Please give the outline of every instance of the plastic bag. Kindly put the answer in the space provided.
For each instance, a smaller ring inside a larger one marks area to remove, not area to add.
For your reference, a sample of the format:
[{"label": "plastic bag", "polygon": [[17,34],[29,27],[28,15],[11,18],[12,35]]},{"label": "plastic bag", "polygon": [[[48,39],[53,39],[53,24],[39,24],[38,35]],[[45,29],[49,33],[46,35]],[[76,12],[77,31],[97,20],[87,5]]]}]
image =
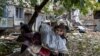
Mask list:
[{"label": "plastic bag", "polygon": [[50,56],[50,51],[47,49],[42,47],[39,53],[41,56]]}]

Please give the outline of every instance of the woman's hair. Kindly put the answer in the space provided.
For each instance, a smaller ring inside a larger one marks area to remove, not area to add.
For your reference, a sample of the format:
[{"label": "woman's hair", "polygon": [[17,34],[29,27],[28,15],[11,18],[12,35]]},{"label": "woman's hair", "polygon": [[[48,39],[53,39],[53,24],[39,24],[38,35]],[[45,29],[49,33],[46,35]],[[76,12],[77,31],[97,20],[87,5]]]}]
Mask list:
[{"label": "woman's hair", "polygon": [[21,30],[24,30],[25,33],[28,33],[32,32],[31,28],[28,26],[30,25],[24,24],[21,25]]},{"label": "woman's hair", "polygon": [[37,45],[41,45],[42,43],[41,38],[41,34],[39,32],[35,32],[33,36],[33,41],[35,41],[35,43],[33,44]]},{"label": "woman's hair", "polygon": [[55,30],[59,28],[65,30],[65,25],[61,24],[60,25],[56,25],[54,28],[54,31],[57,31]]},{"label": "woman's hair", "polygon": [[65,25],[59,24],[61,25],[57,25],[54,27],[54,31],[56,31],[58,29],[62,29],[64,33],[61,35],[60,35],[62,39],[65,39],[65,34],[66,30]]}]

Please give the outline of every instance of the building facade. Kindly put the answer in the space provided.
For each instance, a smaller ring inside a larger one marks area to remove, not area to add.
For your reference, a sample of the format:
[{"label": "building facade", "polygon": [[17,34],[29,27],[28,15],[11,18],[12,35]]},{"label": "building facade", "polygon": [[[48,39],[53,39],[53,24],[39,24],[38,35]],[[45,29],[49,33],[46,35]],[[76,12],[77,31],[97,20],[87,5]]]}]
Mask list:
[{"label": "building facade", "polygon": [[0,26],[1,27],[13,27],[21,25],[20,24],[20,22],[22,22],[27,23],[32,15],[33,11],[34,12],[32,8],[31,6],[30,8],[30,6],[27,2],[26,0],[23,0],[23,6],[20,5],[19,0],[9,0],[5,2],[8,4],[5,5],[4,10],[3,17],[1,17]]}]

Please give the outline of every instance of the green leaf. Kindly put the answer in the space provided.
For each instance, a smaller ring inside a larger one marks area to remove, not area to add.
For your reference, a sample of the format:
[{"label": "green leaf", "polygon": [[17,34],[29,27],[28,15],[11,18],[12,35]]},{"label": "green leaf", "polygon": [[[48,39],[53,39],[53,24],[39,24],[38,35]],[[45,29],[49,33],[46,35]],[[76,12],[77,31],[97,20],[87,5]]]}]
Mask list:
[{"label": "green leaf", "polygon": [[37,4],[37,0],[30,0],[31,4],[29,5],[34,6]]},{"label": "green leaf", "polygon": [[23,7],[23,3],[24,5],[23,0],[18,0],[19,2],[19,6],[22,7]]},{"label": "green leaf", "polygon": [[0,17],[4,16],[3,15],[4,6],[6,5],[6,0],[0,0]]}]

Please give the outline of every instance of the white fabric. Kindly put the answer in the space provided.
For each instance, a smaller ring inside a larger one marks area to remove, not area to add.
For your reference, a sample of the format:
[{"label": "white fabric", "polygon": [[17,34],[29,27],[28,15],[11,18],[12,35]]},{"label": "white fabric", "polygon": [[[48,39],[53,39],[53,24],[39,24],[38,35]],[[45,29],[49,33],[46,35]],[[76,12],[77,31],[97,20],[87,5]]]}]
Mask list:
[{"label": "white fabric", "polygon": [[44,21],[45,16],[43,14],[39,14],[39,15],[36,20],[35,25],[35,31],[38,31],[39,27],[40,26],[42,21]]},{"label": "white fabric", "polygon": [[72,12],[72,21],[74,21],[74,22],[82,24],[82,22],[81,22],[79,17],[80,13],[80,11],[81,10],[77,9],[76,10]]},{"label": "white fabric", "polygon": [[39,53],[42,47],[40,46],[33,45],[31,46],[27,49],[29,52],[29,53],[34,54]]},{"label": "white fabric", "polygon": [[84,30],[86,29],[82,26],[78,26],[78,29],[83,30]]},{"label": "white fabric", "polygon": [[45,45],[47,45],[45,46],[51,49],[51,51],[58,51],[62,53],[67,53],[68,51],[66,45],[66,44],[61,37],[53,32],[51,27],[50,26],[46,24],[42,24],[42,26],[40,30],[40,31],[42,35],[42,40],[44,44]]}]

